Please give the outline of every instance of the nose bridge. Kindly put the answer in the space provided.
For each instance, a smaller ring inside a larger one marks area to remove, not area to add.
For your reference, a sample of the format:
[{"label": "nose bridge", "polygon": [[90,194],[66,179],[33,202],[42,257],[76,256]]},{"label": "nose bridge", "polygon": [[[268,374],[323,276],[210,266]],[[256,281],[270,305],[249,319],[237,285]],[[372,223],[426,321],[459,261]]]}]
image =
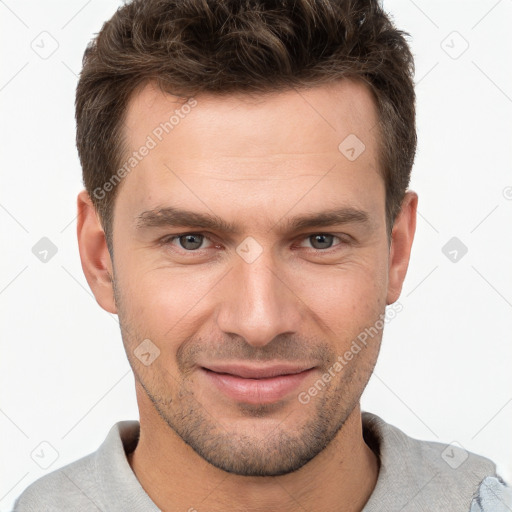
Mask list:
[{"label": "nose bridge", "polygon": [[280,270],[269,250],[263,252],[253,261],[247,260],[242,257],[236,262],[233,271],[229,273],[229,278],[224,284],[220,309],[217,316],[218,327],[226,333],[235,333],[244,338],[246,342],[254,346],[263,346],[270,342],[279,334],[290,333],[298,329],[300,318],[300,301],[289,287],[284,275],[280,276]]}]

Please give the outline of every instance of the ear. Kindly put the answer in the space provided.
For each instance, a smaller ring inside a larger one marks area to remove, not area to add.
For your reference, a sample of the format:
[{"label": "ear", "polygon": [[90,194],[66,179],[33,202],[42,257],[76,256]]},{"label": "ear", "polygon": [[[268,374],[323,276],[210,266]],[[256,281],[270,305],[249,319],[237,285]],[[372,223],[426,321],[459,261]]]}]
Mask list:
[{"label": "ear", "polygon": [[391,304],[397,301],[400,295],[410,259],[410,254],[416,227],[416,215],[417,211],[418,197],[416,193],[412,191],[407,191],[402,202],[401,209],[395,220],[391,236],[391,242],[389,259],[387,305]]},{"label": "ear", "polygon": [[77,203],[78,214],[77,221],[77,235],[80,255],[83,271],[90,287],[99,305],[108,312],[117,314],[117,309],[115,305],[112,278],[113,274],[112,263],[108,249],[105,235],[98,216],[89,195],[85,189],[78,194]]}]

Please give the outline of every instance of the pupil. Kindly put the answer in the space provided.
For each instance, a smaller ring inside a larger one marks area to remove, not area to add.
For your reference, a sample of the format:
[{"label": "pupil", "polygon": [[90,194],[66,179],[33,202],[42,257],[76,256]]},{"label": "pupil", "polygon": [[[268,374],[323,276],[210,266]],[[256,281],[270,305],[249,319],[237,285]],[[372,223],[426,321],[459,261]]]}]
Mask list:
[{"label": "pupil", "polygon": [[[319,249],[325,249],[330,247],[332,243],[332,235],[326,235],[321,234],[317,235],[313,235],[312,239],[313,241],[312,245],[316,248]],[[316,247],[314,246],[319,244],[319,245],[321,245]]]},{"label": "pupil", "polygon": [[[184,249],[192,250],[200,247],[202,242],[202,235],[190,234],[192,235],[184,235],[180,237],[180,243]],[[193,240],[196,239],[196,241]]]}]

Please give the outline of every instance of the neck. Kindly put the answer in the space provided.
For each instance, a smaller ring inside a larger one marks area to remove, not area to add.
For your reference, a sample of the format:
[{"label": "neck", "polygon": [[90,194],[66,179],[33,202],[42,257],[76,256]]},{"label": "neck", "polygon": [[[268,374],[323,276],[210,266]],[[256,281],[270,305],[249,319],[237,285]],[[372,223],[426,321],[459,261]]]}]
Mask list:
[{"label": "neck", "polygon": [[365,443],[363,437],[360,407],[357,405],[333,440],[323,451],[297,471],[276,477],[248,477],[225,472],[209,464],[177,436],[160,417],[153,407],[141,408],[140,436],[138,444],[134,452],[128,455],[128,461],[145,491],[163,512],[174,510],[219,512],[227,509],[242,510],[249,512],[276,510],[287,512],[296,511],[299,503],[306,510],[327,510],[349,512],[361,511],[374,489],[378,474],[378,459]]}]

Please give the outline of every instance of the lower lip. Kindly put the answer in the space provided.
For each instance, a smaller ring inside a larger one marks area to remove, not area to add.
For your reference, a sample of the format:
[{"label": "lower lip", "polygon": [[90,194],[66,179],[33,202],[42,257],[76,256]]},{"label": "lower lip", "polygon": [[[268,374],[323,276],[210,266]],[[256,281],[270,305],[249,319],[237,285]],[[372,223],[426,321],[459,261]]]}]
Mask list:
[{"label": "lower lip", "polygon": [[226,395],[235,400],[246,403],[257,404],[273,403],[285,397],[299,386],[315,369],[310,369],[296,374],[284,375],[268,378],[254,379],[244,378],[229,374],[222,373],[218,373],[201,368],[207,379]]}]

